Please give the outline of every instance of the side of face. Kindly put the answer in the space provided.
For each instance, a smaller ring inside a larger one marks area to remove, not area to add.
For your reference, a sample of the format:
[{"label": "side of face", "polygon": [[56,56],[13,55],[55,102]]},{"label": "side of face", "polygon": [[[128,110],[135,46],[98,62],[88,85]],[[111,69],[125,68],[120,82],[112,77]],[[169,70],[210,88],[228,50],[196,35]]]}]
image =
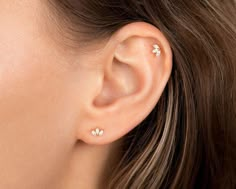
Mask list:
[{"label": "side of face", "polygon": [[[0,188],[14,189],[12,188],[25,189],[50,188],[51,181],[57,177],[60,172],[63,168],[63,164],[68,156],[74,141],[72,129],[80,113],[80,103],[78,96],[83,99],[84,86],[82,82],[84,76],[83,69],[74,70],[65,65],[67,61],[67,55],[59,52],[58,46],[54,44],[51,38],[53,34],[49,31],[51,26],[47,25],[45,17],[46,11],[41,1],[37,0],[29,1],[25,0],[19,1],[14,0],[8,1],[0,0],[0,171]],[[76,80],[73,78],[76,74]],[[76,97],[76,101],[72,100]],[[74,110],[76,106],[76,113]],[[73,80],[73,82],[67,82]]]},{"label": "side of face", "polygon": [[[164,90],[170,76],[172,67],[172,55],[170,46],[164,35],[155,27],[150,24],[140,22],[128,24],[115,33],[109,40],[103,43],[95,44],[91,47],[84,47],[70,48],[62,43],[66,41],[57,26],[58,22],[53,19],[45,1],[37,0],[23,0],[19,1],[15,0],[6,1],[0,0],[0,179],[0,188],[13,189],[40,189],[55,188],[55,184],[67,168],[66,164],[70,159],[77,141],[82,141],[87,145],[98,145],[109,144],[121,138],[145,119],[155,106]],[[105,131],[103,137],[95,137],[89,133],[96,127],[101,127]],[[159,44],[162,53],[158,57],[152,53],[154,44]]]}]

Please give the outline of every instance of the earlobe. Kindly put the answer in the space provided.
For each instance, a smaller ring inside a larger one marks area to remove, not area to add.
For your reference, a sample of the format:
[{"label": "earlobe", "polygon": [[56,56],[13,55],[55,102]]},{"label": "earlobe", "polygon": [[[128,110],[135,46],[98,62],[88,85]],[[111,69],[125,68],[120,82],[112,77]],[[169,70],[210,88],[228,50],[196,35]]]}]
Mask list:
[{"label": "earlobe", "polygon": [[89,124],[83,125],[78,138],[89,144],[105,144],[110,143],[122,137],[144,120],[156,105],[167,83],[171,73],[172,65],[172,56],[171,49],[168,42],[162,33],[156,28],[149,24],[141,22],[136,22],[125,26],[119,30],[112,36],[109,42],[109,48],[105,48],[100,55],[100,59],[97,59],[97,63],[103,65],[102,68],[103,81],[100,86],[96,86],[99,90],[98,94],[94,95],[94,97],[91,101],[90,106],[86,107],[86,113],[88,121],[83,122]]}]

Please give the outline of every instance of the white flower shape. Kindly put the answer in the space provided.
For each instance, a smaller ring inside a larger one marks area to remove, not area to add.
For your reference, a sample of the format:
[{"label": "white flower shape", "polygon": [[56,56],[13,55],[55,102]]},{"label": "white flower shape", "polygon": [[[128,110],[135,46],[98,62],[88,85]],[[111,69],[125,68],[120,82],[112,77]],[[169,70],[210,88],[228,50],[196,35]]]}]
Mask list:
[{"label": "white flower shape", "polygon": [[160,47],[156,44],[153,45],[154,50],[152,51],[155,55],[156,53],[156,56],[160,56],[161,52]]},{"label": "white flower shape", "polygon": [[96,130],[92,130],[92,132],[91,132],[93,136],[102,136],[104,132],[104,130],[100,130],[99,128],[94,129]]}]

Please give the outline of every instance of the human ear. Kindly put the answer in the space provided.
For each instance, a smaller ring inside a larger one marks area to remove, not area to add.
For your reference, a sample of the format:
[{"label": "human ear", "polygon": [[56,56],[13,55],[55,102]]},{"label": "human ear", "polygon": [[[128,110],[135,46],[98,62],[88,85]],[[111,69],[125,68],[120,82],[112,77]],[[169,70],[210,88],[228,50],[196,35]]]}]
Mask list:
[{"label": "human ear", "polygon": [[[96,77],[98,81],[92,86],[95,90],[90,95],[88,99],[89,101],[84,108],[85,113],[82,121],[77,130],[77,139],[89,144],[107,144],[117,140],[133,129],[148,116],[157,103],[164,90],[170,76],[172,68],[172,52],[168,41],[160,30],[152,25],[144,22],[135,22],[126,25],[113,34],[95,60],[96,64],[100,65]],[[153,45],[157,44],[160,49],[160,54],[156,54]],[[97,128],[100,129],[100,136],[93,132]]]}]

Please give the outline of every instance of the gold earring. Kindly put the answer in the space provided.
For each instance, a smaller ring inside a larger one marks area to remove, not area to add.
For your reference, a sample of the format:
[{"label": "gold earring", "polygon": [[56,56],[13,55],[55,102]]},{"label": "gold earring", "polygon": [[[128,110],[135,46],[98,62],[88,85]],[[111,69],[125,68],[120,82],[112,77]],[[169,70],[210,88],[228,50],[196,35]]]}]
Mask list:
[{"label": "gold earring", "polygon": [[102,136],[104,134],[104,130],[97,128],[93,130],[92,129],[91,134],[94,136]]},{"label": "gold earring", "polygon": [[157,55],[155,56],[160,56],[161,55],[161,51],[159,46],[156,44],[154,44],[153,47],[154,48],[152,52],[155,54]]}]

